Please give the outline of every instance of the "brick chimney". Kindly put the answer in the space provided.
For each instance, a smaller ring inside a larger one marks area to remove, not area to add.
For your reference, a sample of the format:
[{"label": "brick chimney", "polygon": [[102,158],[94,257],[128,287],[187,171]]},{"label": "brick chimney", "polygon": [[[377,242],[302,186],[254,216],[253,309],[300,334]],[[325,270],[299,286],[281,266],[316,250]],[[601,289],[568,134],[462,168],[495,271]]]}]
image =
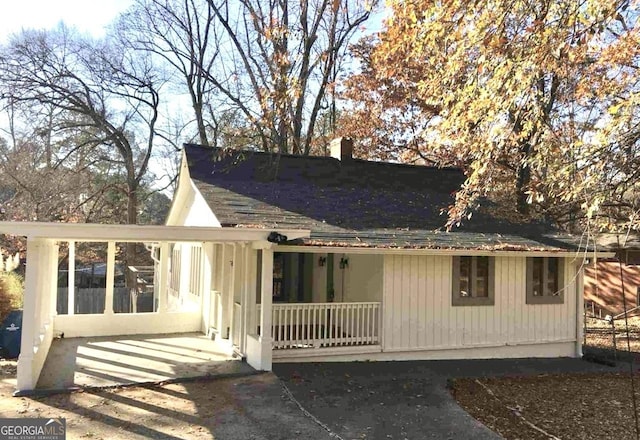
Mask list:
[{"label": "brick chimney", "polygon": [[345,137],[342,137],[334,139],[330,142],[330,153],[331,157],[335,158],[341,161],[347,161],[353,159],[353,139]]}]

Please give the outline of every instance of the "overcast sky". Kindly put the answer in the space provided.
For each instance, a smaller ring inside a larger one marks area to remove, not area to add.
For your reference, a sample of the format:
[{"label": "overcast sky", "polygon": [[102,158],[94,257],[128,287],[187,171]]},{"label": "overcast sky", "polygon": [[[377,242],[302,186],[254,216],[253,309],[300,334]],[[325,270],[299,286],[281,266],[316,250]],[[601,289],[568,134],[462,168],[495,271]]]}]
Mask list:
[{"label": "overcast sky", "polygon": [[4,41],[9,34],[19,31],[23,28],[48,29],[54,27],[63,20],[67,25],[75,27],[83,32],[87,32],[97,36],[103,35],[105,25],[109,24],[116,16],[120,12],[124,11],[131,4],[131,0],[0,0],[0,41]]}]

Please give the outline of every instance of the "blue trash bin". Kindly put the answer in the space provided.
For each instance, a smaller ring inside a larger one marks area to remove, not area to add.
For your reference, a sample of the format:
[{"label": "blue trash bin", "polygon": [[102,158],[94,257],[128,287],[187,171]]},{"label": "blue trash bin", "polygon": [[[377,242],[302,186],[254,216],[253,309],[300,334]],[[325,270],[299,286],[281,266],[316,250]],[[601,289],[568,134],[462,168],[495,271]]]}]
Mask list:
[{"label": "blue trash bin", "polygon": [[20,354],[22,325],[22,320],[23,314],[22,310],[14,310],[7,316],[0,327],[0,353],[5,357],[9,359],[17,358]]}]

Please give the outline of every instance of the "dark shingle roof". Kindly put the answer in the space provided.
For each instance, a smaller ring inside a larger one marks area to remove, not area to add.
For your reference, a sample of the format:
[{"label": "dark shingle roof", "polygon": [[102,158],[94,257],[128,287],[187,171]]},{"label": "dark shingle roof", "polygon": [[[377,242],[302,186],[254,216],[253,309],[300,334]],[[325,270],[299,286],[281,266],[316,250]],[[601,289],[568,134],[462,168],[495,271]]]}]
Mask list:
[{"label": "dark shingle roof", "polygon": [[473,220],[452,232],[442,231],[447,216],[441,213],[453,202],[455,192],[465,179],[461,170],[376,162],[353,159],[342,161],[329,157],[294,156],[242,151],[231,151],[193,145],[184,145],[191,178],[223,226],[248,226],[310,229],[311,237],[300,244],[345,246],[415,248],[509,250],[553,250],[570,248],[564,236],[550,234],[539,226],[517,225],[488,216],[474,215]]}]

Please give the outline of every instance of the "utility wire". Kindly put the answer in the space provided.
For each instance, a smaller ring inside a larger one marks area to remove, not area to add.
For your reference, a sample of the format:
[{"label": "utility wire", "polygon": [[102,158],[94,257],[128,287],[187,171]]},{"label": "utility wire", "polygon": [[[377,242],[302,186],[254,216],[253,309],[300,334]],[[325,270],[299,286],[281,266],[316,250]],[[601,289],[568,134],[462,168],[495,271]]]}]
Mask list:
[{"label": "utility wire", "polygon": [[[624,314],[625,327],[627,342],[627,349],[630,358],[629,363],[629,370],[631,385],[631,393],[635,427],[636,439],[640,440],[640,431],[637,407],[637,402],[635,389],[634,370],[634,357],[631,351],[630,342],[630,335],[628,321],[627,309],[626,292],[624,280],[624,276],[621,259],[618,256],[619,269],[621,282]],[[620,246],[618,246],[619,250]]]}]

